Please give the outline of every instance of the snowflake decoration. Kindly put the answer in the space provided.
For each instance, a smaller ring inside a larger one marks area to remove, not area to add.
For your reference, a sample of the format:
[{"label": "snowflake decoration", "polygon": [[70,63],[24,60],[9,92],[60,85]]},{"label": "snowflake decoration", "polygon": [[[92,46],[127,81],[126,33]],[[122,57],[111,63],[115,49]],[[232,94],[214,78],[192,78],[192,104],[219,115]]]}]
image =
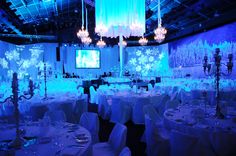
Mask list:
[{"label": "snowflake decoration", "polygon": [[154,61],[154,57],[152,56],[149,57],[149,62],[153,62]]},{"label": "snowflake decoration", "polygon": [[14,60],[16,61],[19,60],[20,56],[20,53],[18,51],[14,50],[12,51],[7,51],[5,54],[6,57],[9,61]]},{"label": "snowflake decoration", "polygon": [[136,65],[136,61],[137,63],[136,58],[133,58],[129,61],[132,65]]},{"label": "snowflake decoration", "polygon": [[146,64],[145,67],[145,68],[148,72],[151,68],[151,65],[150,64]]},{"label": "snowflake decoration", "polygon": [[147,56],[143,56],[142,54],[142,56],[138,58],[138,61],[142,64],[144,64],[148,61]]},{"label": "snowflake decoration", "polygon": [[137,56],[140,56],[142,54],[140,50],[139,49],[136,53]]},{"label": "snowflake decoration", "polygon": [[37,58],[44,52],[42,50],[33,48],[34,49],[29,49],[29,50],[31,53],[31,57],[33,58]]},{"label": "snowflake decoration", "polygon": [[0,57],[0,65],[5,69],[9,68],[8,67],[8,63],[5,58],[3,58],[1,59]]},{"label": "snowflake decoration", "polygon": [[149,49],[146,50],[146,55],[150,55],[151,54],[151,50]]},{"label": "snowflake decoration", "polygon": [[7,76],[10,78],[12,78],[13,71],[18,73],[18,77],[19,79],[23,78],[28,74],[27,72],[28,68],[35,67],[35,64],[38,64],[38,61],[39,57],[43,51],[44,50],[36,49],[37,48],[29,49],[29,50],[31,53],[31,57],[32,58],[28,59],[21,58],[20,52],[24,50],[25,46],[16,46],[16,48],[14,50],[8,51],[5,52],[5,58],[0,58],[0,67],[1,65],[3,69],[9,69],[7,72]]},{"label": "snowflake decoration", "polygon": [[137,66],[136,69],[137,72],[140,72],[141,70],[141,66]]}]

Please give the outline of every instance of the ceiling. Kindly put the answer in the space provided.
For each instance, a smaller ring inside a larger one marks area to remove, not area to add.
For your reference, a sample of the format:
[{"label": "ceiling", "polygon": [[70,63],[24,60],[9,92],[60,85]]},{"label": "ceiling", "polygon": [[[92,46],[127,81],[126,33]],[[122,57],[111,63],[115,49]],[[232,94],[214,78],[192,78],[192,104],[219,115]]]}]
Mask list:
[{"label": "ceiling", "polygon": [[[77,43],[81,41],[77,38],[76,33],[81,26],[81,0],[0,0],[0,39],[17,44],[24,44],[41,42]],[[167,42],[193,34],[206,31],[213,28],[236,20],[236,0],[161,0],[161,10],[163,26],[167,28],[168,32],[165,42]],[[153,36],[154,36],[153,31],[157,26],[157,0],[146,0],[146,31],[145,36],[150,40],[149,45],[158,44],[158,43],[154,41]],[[98,35],[94,32],[95,22],[95,15],[94,0],[83,0],[88,11],[89,31],[94,45],[99,39]],[[131,37],[127,39],[128,45],[138,45],[138,37]],[[112,39],[104,39],[110,45],[114,45],[118,43],[118,38]]]}]

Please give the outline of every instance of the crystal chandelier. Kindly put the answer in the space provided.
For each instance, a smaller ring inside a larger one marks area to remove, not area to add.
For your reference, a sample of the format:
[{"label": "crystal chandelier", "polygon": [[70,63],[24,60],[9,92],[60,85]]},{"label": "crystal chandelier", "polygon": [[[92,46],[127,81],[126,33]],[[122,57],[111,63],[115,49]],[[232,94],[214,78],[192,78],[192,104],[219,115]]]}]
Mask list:
[{"label": "crystal chandelier", "polygon": [[83,39],[81,38],[85,38],[89,36],[89,34],[87,30],[86,31],[82,25],[81,29],[77,32],[77,37]]},{"label": "crystal chandelier", "polygon": [[143,37],[139,39],[139,44],[143,46],[147,44],[148,40],[142,36]]},{"label": "crystal chandelier", "polygon": [[82,43],[86,44],[84,45],[89,45],[92,41],[90,37],[89,36],[87,37],[81,38]]},{"label": "crystal chandelier", "polygon": [[154,31],[155,34],[154,39],[159,43],[161,43],[165,38],[165,34],[166,36],[167,31],[163,26],[162,28],[161,17],[160,4],[160,0],[158,0],[158,26]]},{"label": "crystal chandelier", "polygon": [[82,6],[82,24],[81,28],[77,33],[77,37],[81,39],[84,38],[88,37],[89,35],[88,30],[87,32],[87,28],[85,31],[84,26],[84,5],[83,7],[84,3],[83,5],[83,0],[81,0]]},{"label": "crystal chandelier", "polygon": [[98,41],[96,45],[100,48],[102,48],[107,45],[106,44],[102,39],[102,36],[99,41]]},{"label": "crystal chandelier", "polygon": [[[123,40],[122,43],[122,47],[126,47],[127,46],[127,42]],[[121,46],[119,42],[118,44],[120,46]]]}]

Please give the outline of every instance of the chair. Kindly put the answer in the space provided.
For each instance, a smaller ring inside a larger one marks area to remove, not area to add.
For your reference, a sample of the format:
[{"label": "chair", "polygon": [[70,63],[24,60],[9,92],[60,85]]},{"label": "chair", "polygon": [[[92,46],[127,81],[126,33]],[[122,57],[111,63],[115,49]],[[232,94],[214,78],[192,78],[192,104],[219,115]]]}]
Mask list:
[{"label": "chair", "polygon": [[181,104],[189,104],[192,100],[192,93],[191,92],[187,92],[183,90],[182,89],[180,93],[181,99]]},{"label": "chair", "polygon": [[97,104],[98,104],[97,92],[94,88],[93,86],[90,86],[89,90],[90,92],[90,103]]},{"label": "chair", "polygon": [[84,88],[83,87],[79,87],[78,89],[78,93],[79,95],[84,94]]},{"label": "chair", "polygon": [[137,90],[137,86],[135,85],[133,85],[132,90],[134,92],[138,91]]},{"label": "chair", "polygon": [[178,100],[170,100],[166,102],[165,109],[173,108],[173,109],[177,108],[180,103]]},{"label": "chair", "polygon": [[84,99],[80,99],[76,100],[76,103],[73,108],[73,114],[75,123],[78,123],[81,117],[81,116],[83,113],[88,111],[88,104],[86,98]]},{"label": "chair", "polygon": [[214,150],[216,153],[216,155],[223,156],[231,156],[236,155],[236,151],[235,147],[236,143],[236,134],[234,133],[225,132],[221,131],[215,131],[217,132],[213,132],[210,136],[210,140]]},{"label": "chair", "polygon": [[125,123],[130,119],[132,110],[131,104],[122,100],[113,98],[112,100],[111,111],[111,116],[110,121],[116,123],[120,123],[124,124]]},{"label": "chair", "polygon": [[153,105],[145,105],[143,108],[144,114],[149,116],[152,120],[153,121],[154,121],[155,123],[160,122],[163,120],[161,118],[155,109]]},{"label": "chair", "polygon": [[52,122],[65,122],[66,120],[66,116],[64,112],[60,110],[57,110],[53,111],[47,111],[44,116],[49,117]]},{"label": "chair", "polygon": [[99,128],[99,119],[97,114],[96,113],[88,112],[84,112],[81,117],[80,120],[79,124],[87,129],[91,134],[92,138],[92,142],[95,143],[99,142],[99,136],[98,138]]},{"label": "chair", "polygon": [[65,121],[72,123],[74,123],[75,117],[74,119],[73,110],[74,110],[73,107],[72,103],[70,102],[66,103],[62,103],[58,106],[58,110],[59,110],[63,111],[65,115],[67,120]]},{"label": "chair", "polygon": [[163,127],[156,123],[147,115],[145,115],[145,127],[146,143],[147,147],[146,152],[147,152],[147,156],[169,156],[170,147],[169,142],[169,136],[167,132]]},{"label": "chair", "polygon": [[170,142],[171,152],[170,156],[197,156],[202,155],[199,153],[201,148],[200,147],[198,143],[198,139],[197,137],[186,134],[180,132],[174,131],[172,131],[170,137]]},{"label": "chair", "polygon": [[[162,121],[161,117],[159,115],[156,111],[153,105],[145,105],[143,109],[145,115],[146,115],[155,123],[161,123]],[[141,141],[146,142],[146,128],[141,139]]]},{"label": "chair", "polygon": [[37,105],[39,106],[34,106],[30,107],[30,112],[29,112],[32,117],[32,121],[36,121],[43,118],[45,113],[48,111],[48,107],[44,105]]},{"label": "chair", "polygon": [[132,117],[132,121],[136,124],[144,124],[144,114],[143,109],[144,105],[149,104],[149,98],[137,98],[135,103],[133,107]]},{"label": "chair", "polygon": [[115,156],[119,155],[122,150],[125,146],[126,142],[127,130],[126,126],[121,124],[117,123],[113,129],[109,137],[109,138],[108,142],[97,143],[93,145],[93,155],[96,156]]},{"label": "chair", "polygon": [[171,99],[170,98],[168,95],[164,94],[161,99],[159,105],[155,104],[154,106],[160,116],[163,116],[163,114],[165,110],[165,106],[167,101]]},{"label": "chair", "polygon": [[148,91],[150,91],[154,89],[151,83],[149,83],[148,86]]},{"label": "chair", "polygon": [[106,95],[101,95],[99,96],[98,107],[98,112],[99,116],[100,116],[104,119],[110,119],[111,111],[111,107],[108,103],[107,100]]},{"label": "chair", "polygon": [[124,147],[119,155],[120,156],[131,156],[131,152],[129,148],[128,147]]}]

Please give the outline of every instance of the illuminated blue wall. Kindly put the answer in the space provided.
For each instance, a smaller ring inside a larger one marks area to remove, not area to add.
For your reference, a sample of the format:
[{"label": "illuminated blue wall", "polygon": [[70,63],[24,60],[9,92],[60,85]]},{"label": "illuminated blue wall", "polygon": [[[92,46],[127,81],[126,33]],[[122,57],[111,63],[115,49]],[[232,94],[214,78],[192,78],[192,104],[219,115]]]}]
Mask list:
[{"label": "illuminated blue wall", "polygon": [[125,58],[126,56],[125,64],[126,70],[133,74],[138,73],[143,75],[141,76],[169,76],[173,75],[169,67],[168,60],[168,44],[163,44],[165,45],[157,46],[147,46],[129,47],[125,48]]},{"label": "illuminated blue wall", "polygon": [[204,77],[203,72],[202,65],[204,56],[207,55],[210,60],[208,61],[213,62],[213,56],[215,52],[215,48],[220,48],[223,63],[224,62],[226,62],[229,53],[233,53],[234,57],[234,62],[236,59],[236,37],[234,31],[235,33],[236,27],[236,22],[235,22],[215,29],[182,39],[169,43],[169,63],[171,68],[179,69],[182,71],[182,75],[189,74],[190,74],[195,77]]},{"label": "illuminated blue wall", "polygon": [[[0,73],[1,79],[9,79],[8,73],[11,70],[17,71],[19,73],[18,67],[16,62],[19,62],[19,60],[15,61],[13,60],[9,62],[5,55],[8,51],[12,52],[17,51],[19,54],[20,60],[24,60],[27,66],[30,66],[25,69],[20,71],[20,73],[25,74],[29,74],[32,78],[36,78],[38,73],[38,67],[39,69],[38,63],[44,59],[49,65],[53,72],[53,73],[61,75],[63,72],[63,65],[64,67],[64,71],[70,73],[70,74],[74,73],[81,76],[85,77],[87,76],[94,77],[103,73],[104,72],[108,72],[119,65],[118,56],[118,46],[104,48],[100,50],[101,52],[101,69],[75,69],[75,57],[76,49],[81,49],[81,47],[72,45],[64,44],[60,47],[60,61],[56,61],[56,47],[59,45],[56,43],[41,43],[29,45],[20,45],[20,46],[0,41],[0,45],[1,49],[0,54],[0,59],[5,58],[8,62],[8,68],[3,69],[1,65],[1,59],[0,62]],[[29,63],[32,59],[32,51],[36,52],[41,51],[42,52],[36,61]],[[95,47],[82,48],[85,49],[98,49]]]},{"label": "illuminated blue wall", "polygon": [[[81,47],[69,46],[62,46],[61,49],[61,54],[63,61],[62,59],[62,64],[64,61],[64,66],[65,72],[74,73],[79,75],[86,76],[90,75],[95,77],[97,75],[103,74],[103,72],[107,72],[111,71],[114,67],[119,65],[118,58],[118,46],[110,47],[108,47],[100,49],[101,53],[101,61],[100,59],[101,64],[101,68],[99,69],[76,69],[75,66],[75,59],[76,51],[77,49],[81,49]],[[82,48],[85,49],[99,49],[95,47],[89,47],[87,48]]]}]

